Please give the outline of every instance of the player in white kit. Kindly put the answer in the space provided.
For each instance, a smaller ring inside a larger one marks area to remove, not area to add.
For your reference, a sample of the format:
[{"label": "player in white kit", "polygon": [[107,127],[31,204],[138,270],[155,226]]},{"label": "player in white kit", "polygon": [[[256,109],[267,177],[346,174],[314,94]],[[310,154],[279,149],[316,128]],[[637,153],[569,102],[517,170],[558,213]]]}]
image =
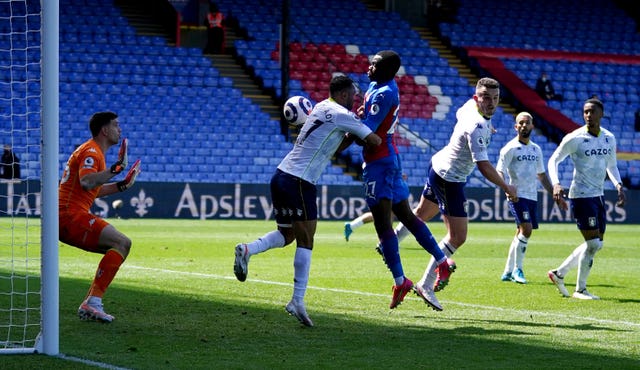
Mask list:
[{"label": "player in white kit", "polygon": [[604,107],[600,100],[592,98],[584,102],[583,111],[584,126],[573,131],[565,136],[550,158],[548,166],[549,176],[553,186],[553,194],[555,201],[564,197],[564,191],[559,179],[558,166],[565,158],[570,157],[574,167],[573,176],[568,195],[577,226],[585,241],[576,248],[559,267],[548,272],[548,276],[563,296],[570,297],[569,293],[564,284],[564,278],[571,268],[578,266],[576,289],[571,296],[580,299],[594,300],[600,298],[588,292],[586,284],[593,262],[594,256],[603,246],[603,239],[606,227],[606,213],[604,198],[604,183],[607,174],[617,190],[617,207],[623,207],[626,199],[617,164],[616,153],[616,140],[613,134],[599,125],[604,113]]},{"label": "player in white kit", "polygon": [[[533,118],[528,112],[521,112],[516,117],[514,127],[517,133],[516,137],[511,140],[501,149],[496,169],[504,180],[508,174],[509,183],[517,187],[518,195],[518,202],[509,201],[509,208],[515,219],[517,227],[515,236],[511,243],[504,271],[501,278],[502,281],[512,281],[522,284],[526,283],[523,270],[523,262],[529,239],[533,229],[538,229],[537,214],[537,200],[538,194],[537,179],[551,195],[554,191],[545,170],[542,151],[540,147],[529,138],[534,129]],[[564,199],[560,199],[558,204],[561,209],[566,209],[567,205]]]},{"label": "player in white kit", "polygon": [[[448,258],[466,241],[468,226],[468,204],[464,191],[467,178],[476,166],[487,179],[505,191],[509,199],[517,200],[517,189],[503,180],[488,159],[488,146],[495,130],[490,119],[498,107],[500,92],[500,85],[494,78],[482,78],[477,82],[475,93],[456,113],[457,121],[448,145],[432,156],[426,183],[419,205],[414,211],[421,220],[427,221],[441,212],[448,234],[440,241],[439,246]],[[420,282],[414,285],[414,290],[417,295],[442,309],[433,292],[439,287],[443,287],[435,270],[436,262],[432,257]],[[400,240],[408,234],[404,225],[400,225],[395,229]]]},{"label": "player in white kit", "polygon": [[[382,140],[351,111],[354,102],[355,86],[352,80],[346,76],[340,75],[332,78],[330,85],[330,97],[315,106],[305,122],[292,149],[281,162],[271,180],[271,195],[277,230],[272,231],[251,242],[237,244],[235,250],[234,273],[239,281],[245,281],[248,273],[248,263],[251,256],[275,248],[280,248],[290,244],[295,240],[297,245],[294,260],[294,283],[292,299],[285,307],[287,312],[298,319],[304,326],[314,326],[306,311],[304,300],[307,286],[318,213],[316,204],[317,194],[316,183],[336,152],[345,148],[357,138],[364,141],[365,145],[378,146]],[[346,138],[346,132],[352,136]]]}]

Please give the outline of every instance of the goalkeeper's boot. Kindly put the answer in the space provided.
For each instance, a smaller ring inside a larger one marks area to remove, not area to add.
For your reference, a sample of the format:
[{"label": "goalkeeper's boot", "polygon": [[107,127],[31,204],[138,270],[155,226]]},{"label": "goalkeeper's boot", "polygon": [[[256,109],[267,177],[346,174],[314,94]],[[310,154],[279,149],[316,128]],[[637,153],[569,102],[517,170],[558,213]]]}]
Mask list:
[{"label": "goalkeeper's boot", "polygon": [[435,295],[434,291],[430,288],[426,288],[426,289],[419,285],[415,285],[413,289],[415,294],[422,298],[425,303],[432,308],[437,311],[442,311],[443,309],[442,305],[439,302]]},{"label": "goalkeeper's boot", "polygon": [[512,276],[512,281],[513,281],[520,284],[526,284],[527,282],[524,276],[522,269],[516,268],[513,273]]},{"label": "goalkeeper's boot", "polygon": [[344,235],[347,242],[349,241],[349,238],[353,231],[351,227],[350,222],[349,224],[348,222],[344,224]]},{"label": "goalkeeper's boot", "polygon": [[114,317],[104,312],[103,305],[94,303],[90,304],[87,300],[83,301],[78,310],[78,315],[81,320],[97,321],[105,323],[111,323],[114,319]]},{"label": "goalkeeper's boot", "polygon": [[456,266],[455,262],[451,259],[447,258],[447,259],[436,267],[437,278],[435,283],[433,289],[436,292],[443,290],[448,284],[451,274],[456,270]]},{"label": "goalkeeper's boot", "polygon": [[314,326],[306,311],[306,309],[303,301],[292,300],[285,306],[285,310],[291,315],[298,319],[300,323],[308,327],[312,327]]},{"label": "goalkeeper's boot", "polygon": [[246,244],[241,243],[236,245],[235,252],[234,273],[238,280],[242,282],[246,280],[248,272],[248,265],[249,259],[248,248]]},{"label": "goalkeeper's boot", "polygon": [[501,277],[501,281],[512,281],[512,273],[510,272],[505,272]]},{"label": "goalkeeper's boot", "polygon": [[392,288],[392,299],[389,308],[393,309],[400,305],[408,292],[413,288],[413,282],[405,277],[403,283],[400,285],[394,285]]},{"label": "goalkeeper's boot", "polygon": [[556,270],[550,270],[552,271],[548,271],[548,276],[551,281],[555,284],[559,292],[565,297],[570,297],[570,295],[564,284],[564,282],[563,278],[558,275]]}]

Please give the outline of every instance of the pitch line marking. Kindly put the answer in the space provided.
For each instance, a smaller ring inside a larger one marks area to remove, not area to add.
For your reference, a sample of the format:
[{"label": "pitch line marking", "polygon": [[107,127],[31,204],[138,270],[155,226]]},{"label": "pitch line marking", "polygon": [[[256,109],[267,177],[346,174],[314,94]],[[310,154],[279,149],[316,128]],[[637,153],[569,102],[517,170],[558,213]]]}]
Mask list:
[{"label": "pitch line marking", "polygon": [[[640,323],[634,322],[610,320],[579,316],[573,316],[569,315],[527,310],[515,310],[511,308],[505,308],[494,306],[490,306],[449,301],[441,301],[450,304],[465,307],[487,310],[516,312],[524,314],[532,314],[550,317],[555,317],[563,319],[580,320],[595,322],[601,324],[607,324],[621,326],[632,326],[640,329]],[[186,275],[225,280],[236,280],[235,276],[229,276],[192,272],[153,268],[131,265],[126,266],[130,268],[182,275]],[[332,288],[318,287],[309,285],[307,289],[329,292],[352,294],[371,297],[386,297],[389,295],[367,292]],[[281,282],[257,279],[246,279],[250,282],[292,287],[293,283],[285,283]],[[421,301],[421,299],[412,297],[407,297],[408,299]]]}]

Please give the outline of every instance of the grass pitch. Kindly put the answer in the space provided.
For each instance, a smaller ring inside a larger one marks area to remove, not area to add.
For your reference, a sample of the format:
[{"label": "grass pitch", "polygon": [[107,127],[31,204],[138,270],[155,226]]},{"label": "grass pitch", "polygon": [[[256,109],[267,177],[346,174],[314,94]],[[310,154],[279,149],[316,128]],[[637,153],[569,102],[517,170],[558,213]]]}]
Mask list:
[{"label": "grass pitch", "polygon": [[[499,281],[514,232],[514,224],[470,223],[468,241],[454,257],[458,266],[449,286],[438,295],[445,311],[436,313],[412,294],[396,310],[388,310],[393,279],[374,248],[376,239],[372,224],[361,227],[345,242],[342,222],[321,222],[318,226],[306,300],[307,309],[316,327],[305,328],[283,310],[292,293],[294,244],[251,257],[248,280],[242,284],[233,276],[234,244],[254,240],[274,228],[274,221],[109,220],[110,221],[133,240],[133,250],[105,296],[105,309],[117,318],[111,325],[80,321],[75,314],[94,273],[100,257],[62,244],[60,251],[60,357],[17,355],[0,357],[2,369],[81,369],[86,368],[179,369],[355,368],[536,369],[640,368],[640,253],[637,226],[608,225],[603,249],[597,254],[589,281],[589,290],[603,298],[599,302],[562,298],[546,276],[546,271],[557,266],[582,239],[574,224],[543,224],[531,237],[524,264],[527,285]],[[411,238],[400,245],[406,276],[419,281],[429,257]],[[445,233],[442,222],[428,223],[438,241]],[[565,280],[570,291],[575,284],[575,269]]]}]

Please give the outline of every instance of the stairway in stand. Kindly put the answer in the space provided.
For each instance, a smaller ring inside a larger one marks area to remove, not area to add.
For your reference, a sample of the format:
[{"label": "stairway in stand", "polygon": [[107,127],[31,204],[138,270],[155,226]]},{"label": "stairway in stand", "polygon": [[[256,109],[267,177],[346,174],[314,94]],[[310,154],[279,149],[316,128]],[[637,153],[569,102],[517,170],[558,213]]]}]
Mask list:
[{"label": "stairway in stand", "polygon": [[[220,75],[231,79],[234,87],[241,91],[244,97],[248,98],[254,103],[261,107],[261,110],[269,114],[271,121],[280,121],[281,117],[281,110],[274,98],[262,91],[259,86],[243,68],[239,62],[232,56],[234,48],[234,42],[238,37],[233,29],[226,28],[226,54],[216,55],[204,55],[211,60],[213,66],[219,71]],[[169,45],[175,45],[175,43],[167,30],[154,19],[150,4],[145,1],[139,1],[133,2],[125,0],[115,0],[115,5],[120,8],[122,13],[136,30],[139,35],[164,37]],[[201,32],[206,32],[205,28],[201,26]]]}]

